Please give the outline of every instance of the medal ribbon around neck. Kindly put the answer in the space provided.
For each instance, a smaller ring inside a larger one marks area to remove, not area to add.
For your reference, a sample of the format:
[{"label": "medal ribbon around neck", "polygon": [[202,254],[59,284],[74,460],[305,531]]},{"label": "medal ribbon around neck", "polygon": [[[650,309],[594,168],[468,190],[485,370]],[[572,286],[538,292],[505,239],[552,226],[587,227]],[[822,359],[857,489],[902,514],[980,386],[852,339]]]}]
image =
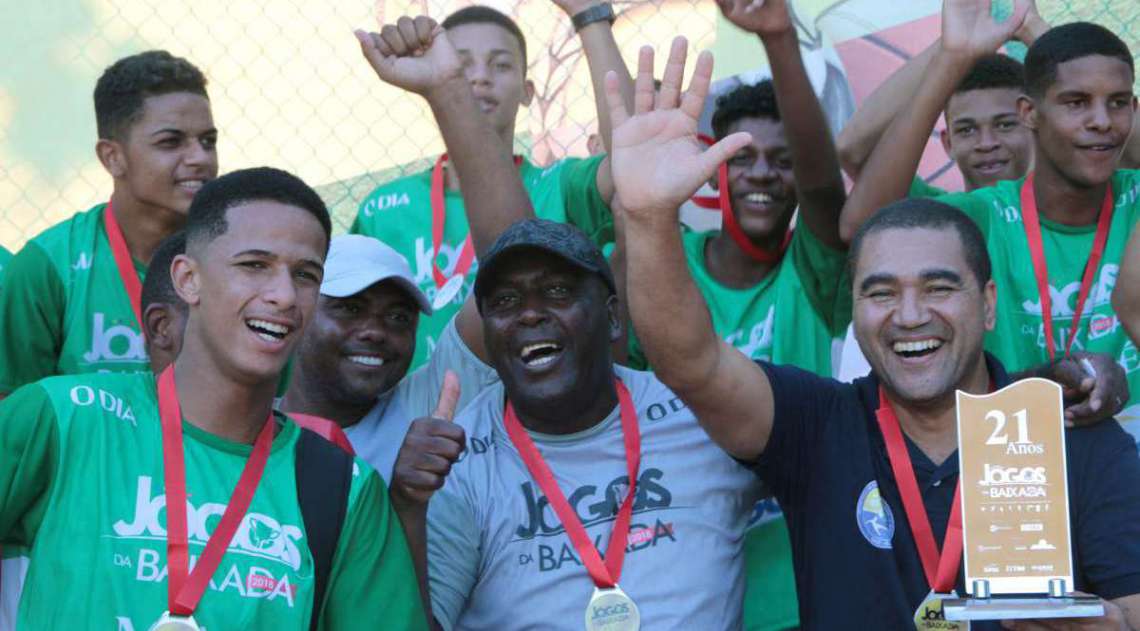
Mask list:
[{"label": "medal ribbon around neck", "polygon": [[[788,230],[778,251],[774,252],[757,246],[743,231],[738,222],[732,209],[728,183],[728,169],[726,163],[721,163],[718,169],[718,187],[717,196],[695,196],[690,200],[699,207],[712,210],[719,210],[722,216],[722,220],[725,230],[737,245],[752,259],[764,263],[775,263],[782,259],[791,240],[793,231]],[[698,134],[698,140],[709,146],[715,144],[715,139],[704,134]]]},{"label": "medal ribbon around neck", "polygon": [[615,587],[621,575],[630,526],[640,460],[640,436],[636,412],[629,391],[619,379],[615,379],[615,387],[618,396],[629,483],[628,490],[618,510],[603,563],[585,528],[558,485],[552,472],[531,438],[519,421],[509,400],[504,413],[504,424],[509,437],[519,452],[532,477],[545,495],[576,549],[596,587],[606,589]]},{"label": "medal ribbon around neck", "polygon": [[[1035,194],[1033,188],[1034,174],[1030,173],[1025,179],[1020,192],[1022,214],[1041,305],[1045,341],[1050,362],[1054,361],[1056,355],[1047,267]],[[1107,186],[1098,219],[1094,242],[1084,270],[1071,326],[1069,338],[1063,350],[1063,356],[1068,356],[1078,332],[1086,299],[1093,283],[1104,251],[1114,210],[1112,187],[1110,182]]]},{"label": "medal ribbon around neck", "polygon": [[961,484],[957,483],[950,515],[947,522],[945,538],[941,555],[936,544],[925,507],[917,483],[912,464],[897,417],[883,387],[879,386],[880,405],[876,414],[878,423],[884,438],[889,459],[928,584],[934,592],[945,594],[953,590],[961,562],[963,549],[963,537],[960,494]]},{"label": "medal ribbon around neck", "polygon": [[105,228],[109,244],[124,288],[141,331],[145,332],[142,322],[141,307],[141,296],[142,286],[134,266],[133,261],[121,229],[112,210],[112,205],[110,200],[105,207],[103,215]]},{"label": "medal ribbon around neck", "polygon": [[189,565],[186,486],[182,434],[182,420],[174,373],[173,365],[163,371],[158,380],[158,399],[163,438],[163,447],[167,521],[168,599],[170,612],[177,616],[190,616],[196,608],[213,574],[219,565],[226,551],[251,503],[265,468],[274,434],[274,421],[271,413],[260,431],[220,521],[208,540],[204,550],[190,572]]},{"label": "medal ribbon around neck", "polygon": [[[446,217],[446,212],[444,178],[444,168],[448,161],[448,156],[445,152],[438,158],[433,167],[431,177],[430,201],[432,213],[432,234],[433,248],[432,271],[434,281],[438,290],[449,280],[438,266],[438,259],[443,240]],[[469,233],[462,247],[454,269],[454,274],[462,277],[466,275],[474,259],[474,247]],[[516,167],[520,166],[522,162],[522,156],[515,155],[514,160]]]}]

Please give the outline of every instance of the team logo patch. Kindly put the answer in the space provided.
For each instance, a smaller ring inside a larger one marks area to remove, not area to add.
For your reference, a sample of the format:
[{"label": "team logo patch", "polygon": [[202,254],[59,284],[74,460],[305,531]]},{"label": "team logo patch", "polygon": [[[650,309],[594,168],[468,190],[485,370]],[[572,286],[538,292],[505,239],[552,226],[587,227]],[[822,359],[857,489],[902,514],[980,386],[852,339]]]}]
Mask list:
[{"label": "team logo patch", "polygon": [[895,521],[890,507],[882,500],[877,482],[873,479],[863,489],[858,499],[856,507],[856,519],[860,532],[871,545],[881,549],[892,549],[891,540],[895,530]]}]

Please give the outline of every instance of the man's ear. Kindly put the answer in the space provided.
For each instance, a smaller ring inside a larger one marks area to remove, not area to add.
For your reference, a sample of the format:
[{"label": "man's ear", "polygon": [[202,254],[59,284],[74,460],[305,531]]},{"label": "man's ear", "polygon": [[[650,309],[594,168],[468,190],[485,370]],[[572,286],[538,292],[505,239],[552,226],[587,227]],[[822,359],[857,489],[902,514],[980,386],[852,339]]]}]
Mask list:
[{"label": "man's ear", "polygon": [[624,327],[624,323],[621,318],[621,311],[618,297],[611,294],[607,300],[606,305],[610,331],[610,341],[614,342],[622,337]]},{"label": "man's ear", "polygon": [[114,140],[101,138],[97,142],[95,147],[96,155],[103,167],[112,177],[117,179],[125,177],[127,170],[127,165],[124,148],[120,143]]},{"label": "man's ear", "polygon": [[143,325],[148,347],[154,347],[168,351],[173,348],[174,340],[171,329],[172,321],[171,306],[164,303],[153,303],[148,305],[143,314]]},{"label": "man's ear", "polygon": [[1027,95],[1023,94],[1019,96],[1017,103],[1019,117],[1023,125],[1033,131],[1038,130],[1038,112],[1034,100]]},{"label": "man's ear", "polygon": [[996,319],[996,284],[992,279],[987,282],[983,288],[984,310],[984,322],[986,331],[990,331],[994,330]]},{"label": "man's ear", "polygon": [[939,136],[942,147],[947,156],[953,155],[951,153],[951,141],[950,132],[949,128],[945,128],[939,131]]},{"label": "man's ear", "polygon": [[172,277],[173,286],[176,292],[183,301],[192,306],[199,304],[201,299],[201,270],[198,262],[186,254],[180,254],[173,259],[170,272]]},{"label": "man's ear", "polygon": [[533,101],[536,91],[535,85],[529,78],[524,81],[524,93],[522,101],[522,105],[529,107]]}]

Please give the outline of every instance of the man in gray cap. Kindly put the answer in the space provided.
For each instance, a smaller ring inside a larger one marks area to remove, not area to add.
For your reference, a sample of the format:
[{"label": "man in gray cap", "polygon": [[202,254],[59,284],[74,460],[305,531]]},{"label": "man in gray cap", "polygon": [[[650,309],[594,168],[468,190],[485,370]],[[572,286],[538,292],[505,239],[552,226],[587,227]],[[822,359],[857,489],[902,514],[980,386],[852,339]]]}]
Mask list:
[{"label": "man in gray cap", "polygon": [[332,239],[315,315],[297,349],[292,382],[280,404],[281,410],[327,418],[343,428],[357,454],[368,462],[389,482],[396,456],[412,419],[432,412],[450,371],[458,377],[450,387],[458,387],[459,406],[474,396],[498,377],[471,349],[482,349],[477,315],[470,304],[448,324],[428,363],[409,375],[407,371],[414,354],[419,313],[432,314],[431,304],[415,283],[408,263],[398,252],[374,238],[358,235],[344,235]]}]

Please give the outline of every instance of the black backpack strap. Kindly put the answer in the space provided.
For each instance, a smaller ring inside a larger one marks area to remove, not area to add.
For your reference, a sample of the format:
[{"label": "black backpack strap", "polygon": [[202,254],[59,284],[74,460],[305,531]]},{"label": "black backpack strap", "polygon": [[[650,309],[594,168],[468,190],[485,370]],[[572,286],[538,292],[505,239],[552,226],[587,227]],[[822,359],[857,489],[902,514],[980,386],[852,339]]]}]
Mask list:
[{"label": "black backpack strap", "polygon": [[310,430],[302,428],[296,447],[296,472],[297,492],[308,544],[314,561],[315,588],[310,629],[316,631],[332,567],[332,563],[347,510],[348,499],[353,473],[353,457],[336,445]]}]

